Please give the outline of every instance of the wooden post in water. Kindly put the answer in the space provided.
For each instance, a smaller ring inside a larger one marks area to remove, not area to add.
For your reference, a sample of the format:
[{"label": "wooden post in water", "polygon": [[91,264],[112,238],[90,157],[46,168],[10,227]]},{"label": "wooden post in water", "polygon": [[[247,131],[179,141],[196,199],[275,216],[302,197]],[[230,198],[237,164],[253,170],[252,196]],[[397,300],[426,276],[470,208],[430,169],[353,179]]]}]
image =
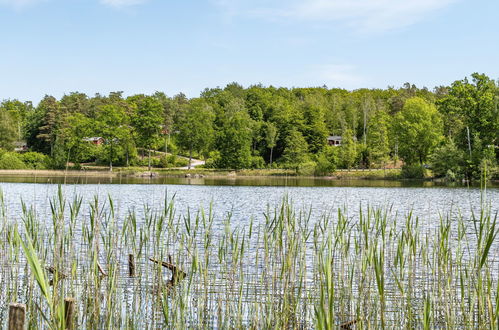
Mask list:
[{"label": "wooden post in water", "polygon": [[73,298],[66,298],[64,299],[65,313],[65,328],[71,330],[75,329],[74,325],[75,313],[75,299]]},{"label": "wooden post in water", "polygon": [[129,276],[131,277],[135,277],[135,259],[133,254],[129,254],[128,259],[128,264]]},{"label": "wooden post in water", "polygon": [[9,306],[9,314],[8,329],[11,330],[24,330],[25,328],[24,324],[25,322],[26,309],[25,305],[16,303],[11,303]]}]

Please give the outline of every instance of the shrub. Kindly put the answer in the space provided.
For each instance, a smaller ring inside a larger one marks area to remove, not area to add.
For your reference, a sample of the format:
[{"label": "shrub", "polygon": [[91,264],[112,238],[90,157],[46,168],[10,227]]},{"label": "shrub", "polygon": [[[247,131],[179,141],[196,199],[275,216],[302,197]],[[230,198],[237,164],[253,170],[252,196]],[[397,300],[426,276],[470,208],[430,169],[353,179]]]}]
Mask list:
[{"label": "shrub", "polygon": [[20,155],[19,157],[25,164],[28,168],[35,169],[46,169],[49,167],[49,163],[50,161],[49,157],[41,153],[37,152],[27,152],[25,153]]},{"label": "shrub", "polygon": [[213,152],[210,152],[207,161],[206,159],[205,167],[208,168],[217,168],[220,161],[221,155],[220,157],[220,152],[216,151],[211,151]]},{"label": "shrub", "polygon": [[432,167],[433,174],[437,177],[444,177],[453,181],[456,179],[464,176],[465,166],[466,166],[464,161],[465,157],[463,151],[459,150],[451,139],[443,145],[435,150],[435,152],[431,155],[430,159],[430,163]]},{"label": "shrub", "polygon": [[298,165],[297,173],[300,175],[303,175],[310,176],[314,174],[316,169],[316,162],[312,161],[307,161]]},{"label": "shrub", "polygon": [[183,167],[188,166],[189,162],[190,161],[186,158],[180,157],[178,157],[175,162],[175,167]]},{"label": "shrub", "polygon": [[251,160],[250,158],[251,164],[251,168],[260,169],[264,168],[265,166],[265,162],[263,158],[264,157],[258,156],[251,156]]},{"label": "shrub", "polygon": [[336,147],[328,147],[326,150],[317,155],[316,160],[315,176],[316,175],[323,176],[335,171],[336,167],[335,166],[336,160],[337,162],[337,157],[336,153],[334,149],[332,149]]},{"label": "shrub", "polygon": [[408,165],[410,164],[405,164],[402,168],[401,173],[401,177],[407,179],[423,179],[425,176],[426,169],[421,165],[417,164]]},{"label": "shrub", "polygon": [[26,166],[22,160],[15,153],[11,152],[6,152],[1,156],[0,161],[0,169],[26,169]]}]

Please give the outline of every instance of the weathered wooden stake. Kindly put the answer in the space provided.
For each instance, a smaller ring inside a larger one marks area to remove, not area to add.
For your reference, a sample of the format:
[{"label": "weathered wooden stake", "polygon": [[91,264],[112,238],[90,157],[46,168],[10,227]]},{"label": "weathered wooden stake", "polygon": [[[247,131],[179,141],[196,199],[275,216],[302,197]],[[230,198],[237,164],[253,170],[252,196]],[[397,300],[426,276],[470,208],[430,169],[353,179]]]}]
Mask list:
[{"label": "weathered wooden stake", "polygon": [[73,298],[66,298],[64,299],[65,313],[65,327],[70,330],[74,329],[74,323],[75,315],[74,317],[75,311],[75,299]]},{"label": "weathered wooden stake", "polygon": [[128,264],[129,276],[131,277],[135,277],[135,261],[134,256],[133,254],[129,254],[128,259]]},{"label": "weathered wooden stake", "polygon": [[9,306],[9,323],[8,329],[11,330],[24,330],[25,328],[24,324],[25,322],[26,309],[25,305],[16,303],[11,303]]}]

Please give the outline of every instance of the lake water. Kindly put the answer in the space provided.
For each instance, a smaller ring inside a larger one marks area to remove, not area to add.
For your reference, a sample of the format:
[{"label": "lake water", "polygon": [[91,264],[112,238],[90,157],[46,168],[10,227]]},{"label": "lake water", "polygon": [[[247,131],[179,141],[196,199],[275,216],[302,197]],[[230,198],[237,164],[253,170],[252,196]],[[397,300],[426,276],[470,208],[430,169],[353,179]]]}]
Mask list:
[{"label": "lake water", "polygon": [[[287,197],[296,209],[305,211],[312,210],[314,216],[329,212],[334,212],[339,208],[346,209],[350,216],[356,216],[360,207],[389,208],[393,214],[404,215],[411,211],[428,225],[439,219],[439,214],[444,214],[451,210],[455,213],[459,212],[467,218],[472,210],[478,211],[482,202],[490,206],[494,215],[499,209],[499,188],[489,188],[484,192],[478,188],[450,187],[397,187],[389,186],[367,187],[358,186],[350,187],[317,186],[313,187],[291,186],[264,186],[230,185],[226,179],[224,185],[176,184],[67,184],[61,186],[65,196],[69,202],[75,196],[81,196],[88,206],[96,195],[103,202],[110,196],[114,203],[118,218],[123,216],[129,209],[135,209],[139,214],[145,204],[156,210],[163,206],[165,199],[174,198],[176,208],[180,214],[187,210],[196,211],[202,208],[207,210],[212,204],[216,218],[221,218],[230,212],[234,223],[244,225],[253,217],[258,220],[266,212],[268,207],[272,209],[277,206]],[[57,193],[58,185],[50,183],[22,183],[0,182],[0,188],[3,192],[9,218],[15,218],[20,214],[22,200],[29,205],[34,205],[39,215],[50,214],[49,202]],[[376,181],[360,181],[356,184],[365,183],[372,184]]]},{"label": "lake water", "polygon": [[[346,231],[338,236],[342,238],[336,257],[331,261],[335,282],[340,289],[344,282],[352,283],[337,298],[335,305],[337,325],[359,315],[375,315],[365,321],[374,328],[379,328],[379,301],[376,296],[376,281],[372,270],[362,271],[362,266],[373,261],[368,252],[373,244],[383,244],[385,254],[386,316],[388,328],[414,327],[407,322],[409,313],[421,313],[428,292],[434,300],[435,316],[450,308],[456,316],[438,322],[441,328],[479,327],[477,322],[466,323],[470,314],[482,312],[474,306],[465,306],[468,314],[462,312],[460,302],[473,301],[473,291],[466,291],[460,296],[458,289],[472,288],[473,275],[461,286],[458,273],[446,272],[451,287],[457,289],[446,292],[446,299],[456,302],[444,304],[440,300],[441,290],[447,286],[433,266],[443,255],[438,237],[442,234],[441,218],[450,215],[452,226],[448,247],[455,256],[443,266],[453,269],[458,266],[467,274],[475,274],[476,270],[473,261],[475,241],[472,213],[479,214],[484,205],[496,217],[499,210],[499,188],[487,189],[439,186],[432,183],[418,183],[387,181],[355,181],[351,187],[344,181],[290,179],[284,186],[281,177],[276,181],[216,179],[201,181],[182,179],[134,180],[128,183],[115,184],[94,177],[99,183],[80,184],[67,183],[60,186],[67,201],[71,202],[75,196],[81,197],[83,203],[74,233],[66,242],[69,256],[62,261],[63,270],[74,269],[75,275],[65,281],[71,290],[70,294],[77,297],[79,314],[84,316],[94,303],[89,300],[98,281],[91,256],[95,243],[100,245],[98,257],[106,271],[118,265],[118,275],[101,292],[103,304],[100,318],[115,317],[114,328],[124,327],[128,316],[137,328],[161,328],[165,326],[163,316],[157,302],[157,285],[167,277],[159,274],[147,257],[172,253],[182,267],[195,276],[181,287],[185,295],[167,297],[170,311],[178,311],[176,303],[181,300],[189,307],[178,317],[195,327],[232,328],[254,326],[261,329],[268,318],[260,315],[283,315],[280,307],[285,293],[303,287],[296,295],[297,313],[301,320],[297,328],[314,328],[315,311],[323,272],[317,263],[325,248],[315,245],[326,239],[328,230],[317,233],[323,214],[330,214],[333,222],[337,221],[337,210],[341,208],[348,219]],[[52,219],[50,202],[57,196],[59,179],[38,183],[41,179],[4,179],[0,183],[7,220],[22,223],[22,202],[34,208],[39,220],[50,227]],[[5,240],[0,246],[0,283],[9,292],[0,296],[0,304],[5,305],[13,297],[22,302],[29,300],[22,288],[26,287],[26,264],[21,257],[17,263],[9,259],[11,246]],[[107,218],[103,216],[100,240],[92,241],[88,236],[90,206],[96,197],[107,210],[108,198],[112,199],[119,229],[106,236]],[[369,207],[386,210],[397,229],[384,237],[373,222],[364,241],[357,226],[360,211]],[[265,214],[271,216],[284,200],[289,200],[296,212],[310,213],[310,223],[301,228],[304,222],[288,223],[283,228],[266,221]],[[161,212],[167,201],[174,198],[176,224],[160,230],[156,240],[156,219],[148,224],[145,209]],[[186,229],[183,218],[188,212],[192,215],[202,208],[207,213],[211,206],[213,213],[213,226]],[[408,233],[416,236],[417,251],[413,256],[409,248],[401,249],[405,266],[396,263],[397,245],[404,236],[409,243]],[[489,253],[488,269],[492,274],[492,286],[496,288],[499,251],[495,242]],[[53,235],[51,229],[38,233],[49,249],[42,249],[48,262],[56,262],[51,250]],[[137,278],[127,278],[127,258],[131,250],[137,252]],[[458,226],[455,218],[462,216],[465,229],[471,235],[456,245]],[[418,230],[404,229],[406,216],[410,212],[420,220]],[[415,289],[408,294],[399,294],[396,275]],[[129,210],[135,212],[140,233],[130,234]],[[205,271],[194,271],[192,254],[195,250],[198,268],[206,261]],[[0,324],[5,324],[7,313],[6,308],[0,314]],[[457,253],[463,241],[467,244],[465,252]],[[126,232],[120,228],[126,218],[129,226]],[[229,231],[224,221],[230,213],[231,218]],[[135,239],[142,242],[144,236],[145,245],[139,249]],[[244,250],[244,259],[237,261],[237,254]],[[241,317],[240,323],[234,323],[234,314]],[[292,268],[285,268],[289,260],[294,260]],[[82,327],[90,320],[82,318]],[[253,237],[249,225],[253,220]],[[458,261],[457,254],[465,257]],[[330,221],[327,226],[335,228]]]}]

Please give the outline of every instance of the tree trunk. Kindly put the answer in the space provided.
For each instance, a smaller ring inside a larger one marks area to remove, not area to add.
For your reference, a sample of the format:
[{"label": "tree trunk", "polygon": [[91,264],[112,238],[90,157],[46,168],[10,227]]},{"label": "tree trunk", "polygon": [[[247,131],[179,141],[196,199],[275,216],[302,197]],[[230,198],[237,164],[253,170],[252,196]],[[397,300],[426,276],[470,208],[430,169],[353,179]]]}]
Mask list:
[{"label": "tree trunk", "polygon": [[112,160],[113,152],[112,143],[110,146],[110,164],[109,169],[110,167],[110,171],[111,173],[113,169],[112,164]]},{"label": "tree trunk", "polygon": [[273,146],[270,151],[270,166],[272,166],[272,162],[273,152]]},{"label": "tree trunk", "polygon": [[192,164],[192,148],[190,148],[189,151],[189,163],[188,168],[190,171]]},{"label": "tree trunk", "polygon": [[152,150],[148,149],[148,170],[151,171],[151,151]]}]

